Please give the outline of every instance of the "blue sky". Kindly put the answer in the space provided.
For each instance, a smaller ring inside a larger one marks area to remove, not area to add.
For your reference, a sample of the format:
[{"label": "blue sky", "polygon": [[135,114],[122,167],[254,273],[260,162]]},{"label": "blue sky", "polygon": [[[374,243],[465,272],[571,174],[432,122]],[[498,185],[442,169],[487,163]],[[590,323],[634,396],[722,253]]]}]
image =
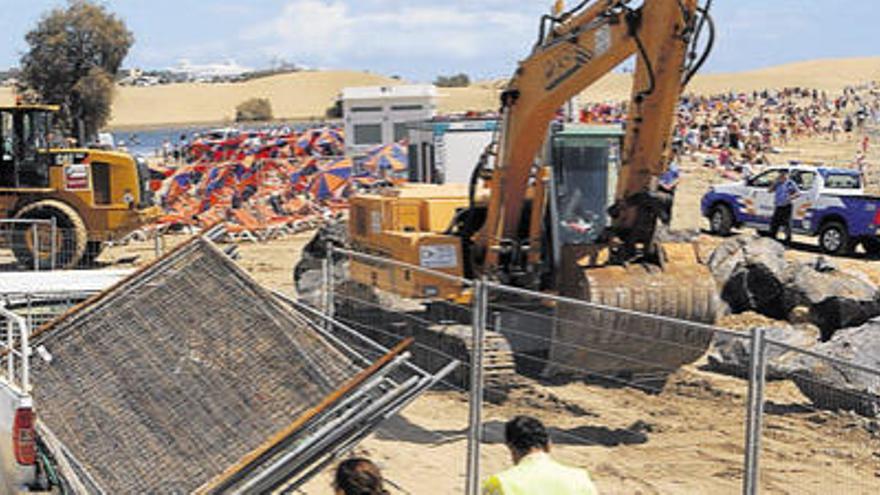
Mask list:
[{"label": "blue sky", "polygon": [[[346,68],[400,75],[412,80],[430,81],[435,75],[464,71],[477,78],[508,76],[515,67],[515,61],[526,55],[536,36],[538,17],[549,10],[550,0],[103,0],[104,4],[125,19],[137,40],[125,66],[165,69],[185,58],[196,64],[221,62],[230,59],[250,67],[266,67],[274,57],[317,68]],[[717,48],[705,70],[713,72],[746,70],[795,61],[822,58],[880,55],[880,0],[715,0],[713,10],[719,29]],[[23,35],[49,8],[67,3],[63,0],[0,0],[0,29],[3,33],[0,45],[0,67],[14,66],[25,47]]]}]

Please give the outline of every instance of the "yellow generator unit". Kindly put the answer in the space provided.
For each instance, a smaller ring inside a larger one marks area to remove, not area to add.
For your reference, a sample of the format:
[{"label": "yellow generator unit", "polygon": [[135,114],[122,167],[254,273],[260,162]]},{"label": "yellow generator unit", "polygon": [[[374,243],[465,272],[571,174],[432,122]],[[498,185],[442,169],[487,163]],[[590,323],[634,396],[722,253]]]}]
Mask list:
[{"label": "yellow generator unit", "polygon": [[[457,213],[468,206],[468,191],[465,185],[449,185],[439,186],[411,184],[397,189],[355,196],[351,200],[349,233],[352,245],[357,251],[444,273],[456,277],[464,277],[461,238],[446,233]],[[429,276],[401,265],[373,264],[361,259],[354,259],[349,267],[353,281],[395,293],[403,297],[457,300],[462,297],[462,287],[453,280]]]}]

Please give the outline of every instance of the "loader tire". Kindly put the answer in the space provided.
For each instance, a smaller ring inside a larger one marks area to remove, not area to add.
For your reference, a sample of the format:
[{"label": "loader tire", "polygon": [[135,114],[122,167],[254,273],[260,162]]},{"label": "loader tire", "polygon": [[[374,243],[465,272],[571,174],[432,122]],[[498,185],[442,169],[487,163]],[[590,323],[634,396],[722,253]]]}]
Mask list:
[{"label": "loader tire", "polygon": [[104,250],[105,244],[103,241],[88,241],[87,245],[80,262],[79,266],[86,268],[92,267],[96,265],[98,259]]},{"label": "loader tire", "polygon": [[[82,261],[88,244],[88,232],[82,217],[70,206],[58,200],[44,200],[29,204],[18,211],[15,215],[15,219],[31,219],[50,220],[54,217],[57,227],[55,245],[55,269],[73,269]],[[34,253],[34,248],[32,224],[17,224],[13,236],[13,252],[18,262],[25,268],[32,269],[35,265],[34,258],[37,257],[40,271],[52,268],[51,249],[51,229],[48,225],[37,224],[39,247],[38,252]]]}]

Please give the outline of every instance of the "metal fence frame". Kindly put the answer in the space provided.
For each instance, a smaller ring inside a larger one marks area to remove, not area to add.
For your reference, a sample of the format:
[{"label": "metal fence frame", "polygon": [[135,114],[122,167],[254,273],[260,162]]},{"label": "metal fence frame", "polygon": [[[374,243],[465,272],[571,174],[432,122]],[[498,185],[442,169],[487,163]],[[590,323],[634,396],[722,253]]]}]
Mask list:
[{"label": "metal fence frame", "polygon": [[[19,225],[21,224],[30,225],[32,240],[34,248],[34,252],[40,252],[40,246],[38,231],[37,232],[38,225],[48,225],[50,228],[50,270],[54,270],[55,266],[57,246],[56,244],[57,228],[58,230],[56,218],[48,219],[0,219],[0,225]],[[39,256],[34,256],[33,267],[33,271],[40,271],[40,263]]]},{"label": "metal fence frame", "polygon": [[748,363],[748,391],[747,395],[744,445],[742,493],[748,495],[760,494],[760,481],[761,469],[760,460],[768,363],[767,350],[770,345],[875,375],[880,379],[880,371],[767,338],[764,328],[753,328],[750,333],[738,332],[718,327],[617,308],[611,308],[583,301],[541,293],[481,280],[468,280],[411,264],[348,250],[328,245],[327,256],[322,267],[322,292],[320,300],[320,309],[329,319],[333,319],[334,305],[334,255],[410,270],[442,279],[458,282],[472,289],[473,331],[473,351],[470,361],[470,377],[472,385],[469,389],[466,482],[465,491],[466,495],[478,495],[480,490],[480,451],[482,442],[482,407],[485,390],[483,381],[484,363],[483,359],[485,332],[490,317],[488,303],[490,289],[502,290],[526,296],[585,306],[594,310],[603,310],[625,313],[684,326],[710,331],[715,335],[723,335],[741,339],[749,345],[750,353]]}]

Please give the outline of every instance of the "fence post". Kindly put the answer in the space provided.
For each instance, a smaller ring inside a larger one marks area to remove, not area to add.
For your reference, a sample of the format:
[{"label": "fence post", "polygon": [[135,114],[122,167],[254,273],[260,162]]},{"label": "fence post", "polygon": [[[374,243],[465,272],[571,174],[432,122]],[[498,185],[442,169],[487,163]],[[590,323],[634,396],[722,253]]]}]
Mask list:
[{"label": "fence post", "polygon": [[56,267],[57,246],[57,242],[56,238],[57,234],[57,220],[54,216],[51,218],[50,235],[50,270],[54,271]]},{"label": "fence post", "polygon": [[482,403],[484,394],[483,369],[484,345],[488,303],[488,287],[484,280],[475,282],[473,288],[472,341],[470,377],[469,419],[468,431],[467,460],[466,495],[479,495],[480,487],[480,454],[482,439]]},{"label": "fence post", "polygon": [[760,483],[759,464],[763,417],[764,391],[766,372],[766,351],[765,330],[761,328],[752,329],[750,358],[746,441],[743,495],[756,495],[759,491]]},{"label": "fence post", "polygon": [[40,271],[40,255],[38,235],[37,223],[35,222],[31,224],[32,246],[32,250],[34,271]]},{"label": "fence post", "polygon": [[161,257],[163,250],[162,243],[163,239],[162,238],[162,234],[158,228],[154,232],[154,257],[157,259]]},{"label": "fence post", "polygon": [[328,298],[330,283],[329,277],[330,273],[329,262],[330,264],[329,258],[325,257],[322,261],[321,268],[321,291],[319,304],[321,312],[326,315],[329,304],[329,298]]},{"label": "fence post", "polygon": [[327,264],[327,281],[326,294],[327,306],[325,312],[328,318],[327,323],[332,326],[330,322],[335,316],[335,282],[334,259],[334,247],[332,242],[328,242],[326,250]]}]

